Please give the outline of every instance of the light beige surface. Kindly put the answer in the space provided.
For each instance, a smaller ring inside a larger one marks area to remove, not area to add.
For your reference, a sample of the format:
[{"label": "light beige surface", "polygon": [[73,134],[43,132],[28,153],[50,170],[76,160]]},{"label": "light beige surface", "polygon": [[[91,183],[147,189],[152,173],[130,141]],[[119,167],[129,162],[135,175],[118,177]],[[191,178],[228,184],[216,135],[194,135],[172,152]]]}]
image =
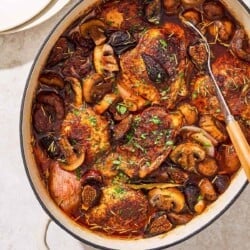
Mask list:
[{"label": "light beige surface", "polygon": [[[0,166],[1,170],[0,177],[1,192],[0,193],[0,249],[32,249],[43,249],[40,243],[42,239],[44,224],[47,217],[32,192],[25,173],[21,157],[19,142],[19,114],[21,99],[25,84],[31,65],[40,46],[43,42],[49,32],[55,24],[77,1],[74,0],[60,12],[57,16],[38,26],[29,30],[9,35],[0,35],[0,84],[1,88],[0,99],[0,119],[1,123],[0,136]],[[219,250],[245,250],[250,249],[250,187],[248,186],[232,206],[222,216],[206,229],[184,242],[168,249],[184,250],[195,249],[204,250],[208,249]],[[48,241],[52,250],[85,249],[92,249],[81,244],[70,236],[53,223],[48,233]]]}]

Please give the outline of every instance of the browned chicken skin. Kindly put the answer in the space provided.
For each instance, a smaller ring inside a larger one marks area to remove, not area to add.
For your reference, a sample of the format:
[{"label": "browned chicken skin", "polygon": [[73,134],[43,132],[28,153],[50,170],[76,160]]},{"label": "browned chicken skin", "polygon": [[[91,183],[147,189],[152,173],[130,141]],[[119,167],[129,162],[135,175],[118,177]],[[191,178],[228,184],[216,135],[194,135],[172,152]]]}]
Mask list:
[{"label": "browned chicken skin", "polygon": [[122,145],[118,146],[102,160],[94,165],[94,167],[101,171],[105,177],[115,176],[118,170],[122,171],[132,178],[138,177],[143,178],[153,171],[157,169],[166,158],[168,155],[174,142],[175,130],[170,128],[170,123],[171,121],[169,115],[162,108],[156,107],[152,107],[145,110],[134,118],[133,125],[133,129],[129,134],[128,142]]},{"label": "browned chicken skin", "polygon": [[148,217],[148,202],[146,198],[140,191],[136,191],[122,186],[115,186],[117,185],[103,188],[103,195],[101,199],[100,205],[95,207],[86,214],[86,221],[89,226],[97,229],[100,228],[108,233],[112,233],[116,232],[121,234],[132,231],[137,232],[143,229],[144,226]]},{"label": "browned chicken skin", "polygon": [[186,55],[185,39],[184,30],[178,25],[171,23],[167,23],[161,28],[152,28],[145,32],[136,47],[122,55],[120,61],[122,72],[122,78],[119,83],[129,89],[132,89],[134,93],[141,96],[152,103],[160,103],[161,97],[159,90],[166,88],[175,80],[183,69],[183,61]]}]

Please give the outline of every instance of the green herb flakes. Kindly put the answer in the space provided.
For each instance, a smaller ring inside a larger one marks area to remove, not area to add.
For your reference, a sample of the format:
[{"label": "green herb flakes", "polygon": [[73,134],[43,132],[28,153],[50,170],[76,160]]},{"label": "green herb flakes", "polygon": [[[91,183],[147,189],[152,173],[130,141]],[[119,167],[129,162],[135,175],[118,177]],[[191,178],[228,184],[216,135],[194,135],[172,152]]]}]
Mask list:
[{"label": "green herb flakes", "polygon": [[118,103],[116,107],[117,112],[122,115],[126,113],[127,111],[127,107],[122,103]]},{"label": "green herb flakes", "polygon": [[168,44],[164,39],[160,39],[159,41],[160,45],[163,49],[166,49],[168,45]]},{"label": "green herb flakes", "polygon": [[149,121],[157,125],[158,125],[162,122],[161,121],[158,116],[152,116]]},{"label": "green herb flakes", "polygon": [[92,126],[96,126],[97,122],[97,121],[96,117],[92,116],[90,116],[89,119],[89,121]]}]

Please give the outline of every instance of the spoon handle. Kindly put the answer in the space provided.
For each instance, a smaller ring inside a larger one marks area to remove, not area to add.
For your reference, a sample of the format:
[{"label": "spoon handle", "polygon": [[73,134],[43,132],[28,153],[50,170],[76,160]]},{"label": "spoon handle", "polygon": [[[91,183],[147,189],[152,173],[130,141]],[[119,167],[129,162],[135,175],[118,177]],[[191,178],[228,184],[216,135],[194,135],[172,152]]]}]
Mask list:
[{"label": "spoon handle", "polygon": [[250,148],[248,143],[237,121],[236,120],[232,120],[227,123],[227,127],[226,127],[229,134],[231,140],[238,156],[242,166],[244,170],[249,182],[250,182]]}]

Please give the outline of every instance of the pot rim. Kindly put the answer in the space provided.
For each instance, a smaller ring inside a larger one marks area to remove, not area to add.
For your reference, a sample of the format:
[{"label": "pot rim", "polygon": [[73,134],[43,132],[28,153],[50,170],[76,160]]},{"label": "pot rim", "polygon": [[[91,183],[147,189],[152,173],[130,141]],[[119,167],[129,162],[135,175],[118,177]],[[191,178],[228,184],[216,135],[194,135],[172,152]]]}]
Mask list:
[{"label": "pot rim", "polygon": [[[51,37],[57,29],[70,14],[72,12],[76,9],[82,4],[82,1],[79,1],[64,14],[47,35],[45,39],[39,49],[35,57],[30,70],[24,89],[22,97],[20,111],[19,130],[21,153],[25,171],[32,189],[36,197],[43,209],[46,213],[55,223],[72,236],[81,242],[91,246],[100,249],[109,250],[118,249],[116,248],[111,248],[99,245],[92,242],[81,237],[72,231],[64,225],[59,220],[48,208],[46,204],[42,199],[32,179],[28,166],[27,160],[25,156],[25,144],[28,143],[24,141],[23,130],[23,125],[25,120],[28,120],[24,116],[25,102],[27,97],[27,93],[30,82],[32,76],[38,60],[44,49]],[[234,195],[231,199],[228,204],[221,209],[219,213],[215,214],[213,217],[200,227],[184,237],[169,244],[164,245],[154,248],[149,248],[152,250],[156,250],[165,249],[183,242],[197,234],[206,228],[210,225],[228,210],[228,209],[236,200],[244,190],[248,183],[247,179],[245,177],[245,182],[243,183],[241,188]],[[237,0],[249,14],[250,12],[250,8],[241,0]],[[236,176],[233,178],[240,178],[240,176]],[[242,169],[237,172],[243,172]],[[164,240],[162,243],[164,244]],[[112,238],[109,239],[112,240]]]}]

